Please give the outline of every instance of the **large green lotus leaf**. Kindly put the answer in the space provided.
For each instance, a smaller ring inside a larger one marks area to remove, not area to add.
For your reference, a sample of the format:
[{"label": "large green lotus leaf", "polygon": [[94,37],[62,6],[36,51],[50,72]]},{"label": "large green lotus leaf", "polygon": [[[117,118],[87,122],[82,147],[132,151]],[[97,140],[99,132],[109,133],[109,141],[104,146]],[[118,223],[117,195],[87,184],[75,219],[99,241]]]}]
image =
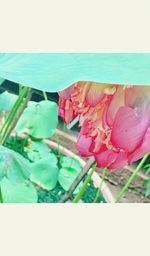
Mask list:
[{"label": "large green lotus leaf", "polygon": [[0,184],[1,189],[2,197],[4,203],[36,203],[38,199],[37,192],[34,186],[31,182],[27,181],[24,182],[16,185],[12,184],[6,177],[4,177]]},{"label": "large green lotus leaf", "polygon": [[0,146],[0,180],[5,176],[14,184],[16,184],[22,182],[29,177],[30,173],[30,162],[18,153],[3,146]]},{"label": "large green lotus leaf", "polygon": [[[61,168],[59,173],[58,180],[63,189],[67,191],[70,187],[71,185],[74,181],[80,172],[79,170],[72,168],[66,167],[62,167],[64,168]],[[80,190],[83,184],[82,180],[79,185],[77,187],[74,192],[74,194],[77,194]]]},{"label": "large green lotus leaf", "polygon": [[93,81],[101,83],[105,83],[135,85],[150,85],[150,53],[0,53],[0,78],[6,79],[34,88],[50,92],[54,92],[59,91],[69,86],[73,83],[80,80]]},{"label": "large green lotus leaf", "polygon": [[42,101],[38,103],[36,102],[30,102],[27,107],[24,111],[21,117],[18,122],[15,130],[19,133],[23,133],[24,132],[31,136],[35,138],[42,139],[50,137],[54,134],[58,123],[58,117],[57,113],[58,111],[58,107],[56,103],[54,102],[49,101],[45,100],[47,101]]},{"label": "large green lotus leaf", "polygon": [[37,162],[31,164],[32,168],[30,176],[30,180],[46,190],[50,190],[54,189],[57,183],[59,170],[57,164],[57,159],[55,155],[50,153],[49,156],[46,157],[41,159],[42,160],[36,161]]}]

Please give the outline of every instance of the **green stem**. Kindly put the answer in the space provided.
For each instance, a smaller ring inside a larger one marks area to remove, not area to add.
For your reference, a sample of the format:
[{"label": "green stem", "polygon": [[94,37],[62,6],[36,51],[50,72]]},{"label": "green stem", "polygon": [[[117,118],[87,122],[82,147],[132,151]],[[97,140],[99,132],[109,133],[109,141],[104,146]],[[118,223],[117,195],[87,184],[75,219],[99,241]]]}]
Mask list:
[{"label": "green stem", "polygon": [[6,118],[6,119],[1,129],[0,134],[0,145],[3,145],[5,142],[11,131],[10,130],[10,126],[19,109],[22,104],[24,100],[24,96],[25,98],[27,94],[30,89],[26,87],[24,87],[21,89],[20,96],[19,94],[18,98],[13,107]]},{"label": "green stem", "polygon": [[43,95],[45,100],[48,100],[48,97],[45,91],[43,91]]},{"label": "green stem", "polygon": [[78,194],[77,194],[72,202],[74,203],[78,203],[85,191],[91,179],[92,175],[96,168],[96,164],[95,164],[88,175],[87,176],[83,184],[81,189]]},{"label": "green stem", "polygon": [[138,165],[135,170],[129,178],[126,183],[117,196],[115,201],[116,203],[120,202],[120,201],[124,195],[126,191],[129,187],[133,180],[144,164],[149,155],[150,154],[146,154],[143,158]]},{"label": "green stem", "polygon": [[97,191],[96,196],[93,202],[94,203],[96,203],[101,194],[101,191],[104,180],[107,172],[107,168],[104,168],[102,173],[102,177],[101,181],[100,186]]}]

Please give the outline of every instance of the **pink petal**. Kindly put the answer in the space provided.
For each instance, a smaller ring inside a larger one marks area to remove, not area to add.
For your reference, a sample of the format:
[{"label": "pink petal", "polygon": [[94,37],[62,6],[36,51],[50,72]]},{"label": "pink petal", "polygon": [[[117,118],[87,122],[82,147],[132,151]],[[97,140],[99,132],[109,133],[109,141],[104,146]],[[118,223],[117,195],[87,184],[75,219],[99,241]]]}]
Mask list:
[{"label": "pink petal", "polygon": [[97,163],[97,166],[100,168],[105,167],[109,168],[109,166],[110,166],[115,162],[117,157],[117,153],[112,150],[110,150],[106,149],[105,151],[101,152],[100,153],[95,155],[95,159]]},{"label": "pink petal", "polygon": [[104,86],[96,83],[92,83],[92,85],[91,85],[89,90],[86,96],[86,100],[87,104],[88,104],[93,107],[97,105],[97,104],[101,102],[105,95],[104,92]]},{"label": "pink petal", "polygon": [[115,147],[122,149],[128,152],[132,152],[141,142],[144,136],[146,131],[149,124],[149,118],[147,114],[148,113],[143,113],[143,111],[138,109],[134,110],[128,107],[121,107],[118,111],[115,118],[112,130],[111,141]]},{"label": "pink petal", "polygon": [[129,158],[129,162],[130,164],[135,161],[139,160],[141,158],[146,154],[150,152],[150,126],[147,130],[147,131],[141,144],[132,154],[130,154]]},{"label": "pink petal", "polygon": [[109,126],[111,127],[113,123],[115,116],[117,112],[120,107],[125,105],[124,100],[125,91],[123,90],[122,86],[118,86],[116,91],[112,97],[109,105],[107,110],[106,117],[106,121],[108,125]]},{"label": "pink petal", "polygon": [[58,93],[60,97],[67,100],[70,99],[72,90],[74,85],[71,86],[66,89],[59,92]]},{"label": "pink petal", "polygon": [[132,87],[126,88],[125,93],[125,102],[126,106],[134,108],[137,107],[142,107],[146,105],[150,102],[150,89],[148,87],[134,86]]},{"label": "pink petal", "polygon": [[92,142],[92,138],[90,137],[85,136],[87,135],[80,134],[79,135],[76,146],[78,151],[79,152],[81,156],[86,157],[92,156],[92,154],[89,150]]},{"label": "pink petal", "polygon": [[109,166],[109,169],[117,169],[125,166],[128,165],[128,161],[127,154],[126,152],[119,152],[117,155],[117,157],[114,163]]},{"label": "pink petal", "polygon": [[102,127],[105,129],[110,128],[107,121],[107,114],[109,109],[110,103],[112,99],[112,96],[108,96],[107,99],[106,103],[105,101],[105,106],[102,116]]}]

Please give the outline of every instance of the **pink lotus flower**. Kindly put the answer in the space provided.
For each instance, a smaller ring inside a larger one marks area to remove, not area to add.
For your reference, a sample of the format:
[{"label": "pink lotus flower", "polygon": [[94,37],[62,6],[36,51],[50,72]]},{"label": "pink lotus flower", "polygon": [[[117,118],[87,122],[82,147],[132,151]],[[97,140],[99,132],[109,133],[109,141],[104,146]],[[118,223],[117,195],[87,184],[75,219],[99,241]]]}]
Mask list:
[{"label": "pink lotus flower", "polygon": [[79,124],[81,128],[77,143],[77,148],[80,154],[85,157],[94,156],[97,163],[98,167],[106,167],[109,169],[116,169],[132,163],[142,157],[150,151],[150,90],[146,87],[129,86],[125,87],[118,85],[112,85],[92,83],[82,82],[78,82],[60,93],[59,108],[59,114],[66,123],[70,123],[75,117],[79,116]]}]

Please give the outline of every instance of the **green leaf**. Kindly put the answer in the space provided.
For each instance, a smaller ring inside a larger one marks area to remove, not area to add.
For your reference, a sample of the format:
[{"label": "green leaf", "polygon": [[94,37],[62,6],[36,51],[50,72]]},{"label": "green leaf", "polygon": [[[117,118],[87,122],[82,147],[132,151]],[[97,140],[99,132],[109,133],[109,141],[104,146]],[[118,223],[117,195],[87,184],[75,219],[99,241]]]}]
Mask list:
[{"label": "green leaf", "polygon": [[18,153],[3,146],[0,146],[0,180],[5,176],[13,183],[15,184],[19,182],[22,182],[29,177],[30,171],[30,162]]},{"label": "green leaf", "polygon": [[149,196],[150,194],[150,179],[148,179],[147,183],[147,187],[146,191],[145,196]]},{"label": "green leaf", "polygon": [[1,94],[0,95],[0,111],[8,111],[12,108],[14,104],[17,99],[17,96],[7,92],[7,91]]},{"label": "green leaf", "polygon": [[37,196],[37,192],[34,186],[31,182],[27,181],[26,181],[23,183],[17,184],[15,185],[10,182],[6,177],[4,177],[0,184],[1,188],[2,198],[4,203],[36,203],[38,198]]},{"label": "green leaf", "polygon": [[145,85],[150,86],[150,77],[149,73],[150,61],[150,53],[0,53],[0,77],[18,83],[37,89],[43,90],[49,92],[56,92],[68,87],[75,82],[83,80],[88,81],[93,81],[101,83],[106,83],[128,85]]},{"label": "green leaf", "polygon": [[42,141],[32,141],[31,139],[30,143],[26,149],[26,151],[30,160],[34,162],[39,160],[47,156],[51,151],[51,150],[48,146],[47,144]]},{"label": "green leaf", "polygon": [[79,172],[81,171],[81,166],[79,161],[73,158],[69,157],[65,157],[67,156],[63,157],[62,157],[60,162],[62,167],[65,168],[65,167],[69,167],[75,169]]},{"label": "green leaf", "polygon": [[54,189],[57,183],[59,170],[57,164],[57,159],[55,155],[53,154],[48,154],[50,155],[46,157],[41,159],[42,160],[36,161],[37,162],[31,164],[32,166],[32,170],[30,176],[30,180],[46,190],[50,190]]},{"label": "green leaf", "polygon": [[146,168],[146,175],[149,175],[150,171],[150,164],[149,163],[145,165],[144,168]]},{"label": "green leaf", "polygon": [[23,132],[35,138],[42,139],[50,137],[54,134],[58,123],[58,114],[57,116],[58,109],[57,105],[55,102],[47,101],[42,101],[38,103],[36,102],[29,102],[28,106],[24,111],[21,117],[18,122],[18,123],[16,127],[16,131],[19,133],[23,133]]},{"label": "green leaf", "polygon": [[[59,174],[58,180],[63,189],[67,191],[71,185],[78,175],[79,173],[79,171],[75,169],[66,167],[67,168],[61,168]],[[82,186],[83,182],[80,182],[80,183],[75,190],[74,193],[75,194],[79,192]]]}]

